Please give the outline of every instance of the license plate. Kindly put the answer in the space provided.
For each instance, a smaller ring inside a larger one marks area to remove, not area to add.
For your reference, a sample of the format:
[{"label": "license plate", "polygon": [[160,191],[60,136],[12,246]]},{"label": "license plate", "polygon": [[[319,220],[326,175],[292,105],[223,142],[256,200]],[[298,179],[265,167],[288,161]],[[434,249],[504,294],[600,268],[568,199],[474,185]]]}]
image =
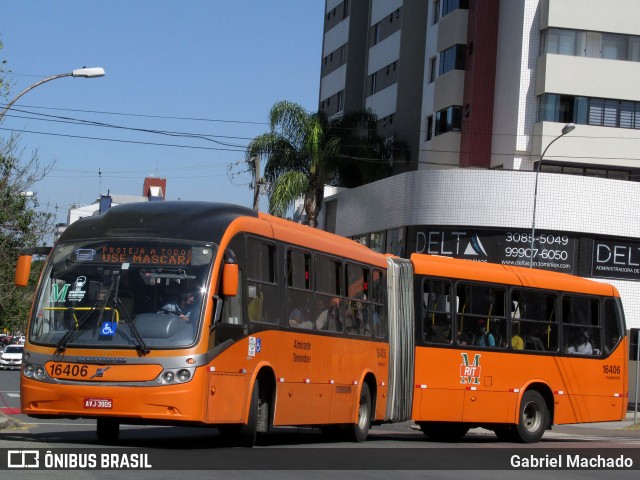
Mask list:
[{"label": "license plate", "polygon": [[111,409],[113,405],[112,399],[106,398],[84,398],[84,409]]}]

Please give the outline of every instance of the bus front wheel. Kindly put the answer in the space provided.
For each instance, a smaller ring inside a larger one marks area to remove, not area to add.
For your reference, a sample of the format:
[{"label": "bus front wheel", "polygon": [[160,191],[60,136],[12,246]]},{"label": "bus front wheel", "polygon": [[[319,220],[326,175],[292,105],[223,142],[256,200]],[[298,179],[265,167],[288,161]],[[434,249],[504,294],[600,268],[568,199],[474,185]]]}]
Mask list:
[{"label": "bus front wheel", "polygon": [[96,432],[98,440],[103,443],[110,444],[114,443],[118,440],[119,434],[119,426],[120,426],[118,421],[110,418],[98,418]]},{"label": "bus front wheel", "polygon": [[517,439],[524,443],[533,443],[539,441],[542,436],[549,425],[549,413],[544,399],[540,393],[531,389],[523,394],[520,406],[518,424],[516,425]]},{"label": "bus front wheel", "polygon": [[367,383],[363,383],[361,389],[358,407],[358,412],[357,423],[353,425],[352,437],[355,442],[364,442],[367,438],[370,427],[372,416],[372,403],[370,391]]},{"label": "bus front wheel", "polygon": [[259,398],[260,391],[259,382],[257,378],[253,387],[249,410],[249,414],[247,424],[241,425],[237,432],[237,441],[240,446],[248,447],[252,447],[255,445],[257,436],[260,407],[260,396]]}]

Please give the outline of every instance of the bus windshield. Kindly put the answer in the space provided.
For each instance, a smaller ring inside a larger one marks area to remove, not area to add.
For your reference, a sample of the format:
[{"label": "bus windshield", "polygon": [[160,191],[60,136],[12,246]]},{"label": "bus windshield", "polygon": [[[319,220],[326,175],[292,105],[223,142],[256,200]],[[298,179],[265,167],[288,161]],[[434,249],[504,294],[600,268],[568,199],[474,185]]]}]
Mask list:
[{"label": "bus windshield", "polygon": [[147,351],[152,348],[180,348],[192,345],[196,340],[212,265],[217,247],[210,244],[194,244],[156,241],[124,240],[108,240],[58,244],[52,253],[42,279],[35,310],[29,329],[29,341],[35,344],[55,346],[61,350],[72,347],[89,348],[133,348]]}]

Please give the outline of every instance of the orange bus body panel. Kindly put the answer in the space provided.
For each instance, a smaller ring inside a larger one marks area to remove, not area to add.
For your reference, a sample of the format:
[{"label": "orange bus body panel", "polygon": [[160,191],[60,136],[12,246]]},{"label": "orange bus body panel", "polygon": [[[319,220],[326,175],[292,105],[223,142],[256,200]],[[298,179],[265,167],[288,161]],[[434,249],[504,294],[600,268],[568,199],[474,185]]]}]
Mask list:
[{"label": "orange bus body panel", "polygon": [[[619,420],[625,417],[627,402],[627,373],[628,338],[625,338],[608,358],[584,358],[527,352],[508,352],[470,346],[457,348],[441,348],[433,346],[417,346],[415,362],[415,392],[412,417],[415,421],[456,421],[473,423],[517,423],[520,402],[524,391],[533,384],[544,386],[553,396],[553,424],[560,424]],[[422,275],[518,286],[524,286],[594,295],[619,297],[619,293],[613,286],[561,273],[455,259],[447,257],[414,254],[411,258],[417,275]],[[621,369],[619,374],[605,373],[604,365],[615,365]]]},{"label": "orange bus body panel", "polygon": [[268,330],[251,337],[260,340],[260,353],[250,354],[250,338],[245,338],[235,343],[210,363],[210,389],[208,422],[215,423],[237,422],[239,417],[245,420],[248,405],[238,401],[238,408],[228,404],[221,409],[215,408],[231,398],[249,399],[256,373],[263,367],[268,367],[274,372],[276,381],[276,406],[273,425],[314,425],[334,423],[354,423],[356,419],[356,400],[365,373],[370,370],[377,380],[378,399],[376,412],[384,419],[386,387],[380,383],[386,383],[387,369],[386,358],[382,360],[375,358],[379,348],[387,349],[386,345],[378,342],[358,341],[328,336],[312,335],[302,332],[283,332]]},{"label": "orange bus body panel", "polygon": [[[624,365],[626,342],[621,344],[611,356],[604,360],[546,355],[498,352],[486,350],[416,347],[416,388],[412,417],[416,421],[460,421],[474,423],[516,423],[519,403],[523,392],[532,383],[545,384],[554,395],[554,424],[561,424],[620,420],[626,414],[626,370],[617,375],[607,375],[603,373],[602,364]],[[469,368],[463,358],[463,353],[467,355],[470,364],[478,356],[477,366]]]}]

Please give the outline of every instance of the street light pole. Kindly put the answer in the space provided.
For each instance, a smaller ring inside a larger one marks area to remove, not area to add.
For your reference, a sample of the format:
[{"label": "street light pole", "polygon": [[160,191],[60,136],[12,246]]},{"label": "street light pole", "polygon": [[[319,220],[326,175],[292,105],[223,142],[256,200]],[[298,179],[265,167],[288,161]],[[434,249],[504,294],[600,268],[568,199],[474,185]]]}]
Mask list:
[{"label": "street light pole", "polygon": [[560,135],[553,139],[546,147],[542,153],[538,162],[536,170],[535,180],[532,225],[531,231],[530,252],[530,257],[529,268],[533,268],[534,251],[535,229],[537,198],[538,182],[541,166],[544,156],[551,145],[562,137],[575,129],[575,124],[569,123],[564,126]]},{"label": "street light pole", "polygon": [[3,119],[6,113],[15,103],[18,99],[31,90],[45,83],[59,78],[66,77],[95,78],[104,76],[105,72],[103,68],[98,67],[94,68],[85,68],[73,70],[72,72],[55,75],[45,78],[29,86],[9,102],[0,113],[0,121]]}]

